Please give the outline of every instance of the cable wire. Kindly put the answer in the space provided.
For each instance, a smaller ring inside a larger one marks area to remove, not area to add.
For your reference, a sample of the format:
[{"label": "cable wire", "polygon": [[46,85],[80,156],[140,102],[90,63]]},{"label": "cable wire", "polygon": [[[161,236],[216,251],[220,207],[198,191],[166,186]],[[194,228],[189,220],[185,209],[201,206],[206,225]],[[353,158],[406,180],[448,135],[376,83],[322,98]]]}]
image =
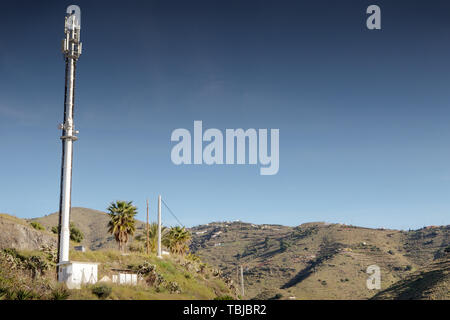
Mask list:
[{"label": "cable wire", "polygon": [[170,213],[177,221],[180,225],[180,226],[185,227],[181,222],[176,216],[173,212],[168,206],[163,199],[161,199],[162,203],[163,203]]}]

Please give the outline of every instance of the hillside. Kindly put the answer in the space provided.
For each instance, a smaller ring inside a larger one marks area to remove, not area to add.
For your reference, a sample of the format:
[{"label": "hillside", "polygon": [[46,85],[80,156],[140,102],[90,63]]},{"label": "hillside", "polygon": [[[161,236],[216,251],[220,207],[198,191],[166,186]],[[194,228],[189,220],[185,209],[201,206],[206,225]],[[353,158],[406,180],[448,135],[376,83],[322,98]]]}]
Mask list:
[{"label": "hillside", "polygon": [[[153,254],[148,255],[137,252],[121,253],[117,250],[103,248],[109,246],[116,247],[106,232],[107,214],[89,209],[75,208],[72,220],[86,234],[85,244],[89,247],[100,247],[104,250],[80,252],[71,250],[70,256],[73,261],[90,261],[99,263],[99,280],[105,276],[110,278],[120,270],[138,272],[142,275],[142,279],[137,286],[127,286],[107,283],[110,293],[107,299],[211,299],[223,297],[237,298],[236,289],[231,281],[223,278],[220,271],[201,262],[197,257],[172,255],[159,259]],[[0,214],[0,299],[99,299],[94,293],[101,284],[85,286],[80,290],[66,290],[56,282],[56,235],[49,231],[57,219],[57,215],[53,214],[39,219],[25,220],[6,214]],[[40,230],[30,226],[34,221],[45,225],[46,229]],[[139,222],[141,229],[143,224]]]},{"label": "hillside", "polygon": [[423,268],[419,271],[394,284],[389,288],[378,293],[371,299],[418,300],[450,300],[450,256],[448,257],[439,259],[428,266]]},{"label": "hillside", "polygon": [[14,248],[22,250],[39,250],[43,245],[56,246],[57,241],[56,236],[48,232],[44,232],[36,230],[29,225],[26,221],[7,214],[0,214],[0,249],[9,248]]},{"label": "hillside", "polygon": [[[245,298],[318,299],[401,299],[410,297],[414,299],[430,299],[447,296],[438,293],[449,290],[448,274],[446,261],[450,243],[450,226],[430,227],[409,231],[364,228],[346,225],[316,222],[303,224],[297,227],[290,227],[278,225],[259,225],[241,222],[217,222],[190,228],[193,237],[190,249],[205,262],[221,271],[226,276],[238,283],[237,266],[244,265],[245,291]],[[83,208],[73,208],[71,220],[86,236],[82,243],[92,250],[117,248],[114,238],[107,233],[108,216],[104,212]],[[39,232],[29,227],[29,222],[9,216],[9,225],[3,229],[24,228],[39,239],[43,238],[56,239],[48,230],[57,224],[58,214],[53,214],[32,220],[46,226],[47,232]],[[367,266],[376,264],[381,268],[381,290],[370,290],[366,288]],[[13,243],[5,239],[5,234],[12,234],[0,232],[0,243]],[[138,222],[137,234],[144,232],[144,223]],[[28,248],[35,249],[40,241],[24,237],[37,244]],[[15,218],[17,226],[10,225]]]},{"label": "hillside", "polygon": [[[81,244],[92,250],[117,248],[117,244],[113,236],[107,232],[107,226],[110,219],[108,215],[104,212],[87,208],[73,207],[72,209],[70,218],[72,223],[83,232],[84,238]],[[49,232],[53,226],[58,226],[58,213],[53,213],[43,217],[31,219],[30,221],[40,222]],[[138,234],[145,228],[145,223],[137,220],[136,227]]]},{"label": "hillside", "polygon": [[[199,299],[208,300],[228,296],[236,299],[236,291],[230,282],[225,281],[215,269],[206,266],[200,262],[177,256],[166,257],[159,259],[152,255],[147,255],[135,253],[122,254],[115,250],[90,251],[86,253],[71,251],[71,258],[76,261],[91,261],[100,263],[98,275],[100,280],[105,276],[110,278],[120,270],[129,270],[140,274],[142,278],[136,286],[114,284],[110,282],[100,282],[94,285],[86,285],[78,290],[68,290],[56,282],[55,257],[47,250],[24,251],[8,249],[9,250],[0,250],[0,299],[15,300],[25,300],[32,299],[45,300],[64,299],[87,300],[95,300],[99,298],[117,300],[130,300]],[[106,296],[99,296],[96,292],[109,292]]]},{"label": "hillside", "polygon": [[[394,230],[362,228],[338,224],[316,223],[307,223],[294,228],[275,225],[257,225],[239,222],[218,222],[192,228],[194,238],[190,249],[205,261],[220,268],[225,274],[237,280],[237,266],[243,265],[247,298],[271,298],[275,296],[294,299],[369,299],[378,292],[366,288],[366,268],[370,265],[378,265],[381,270],[382,290],[387,288],[411,275],[417,270],[427,267],[440,257],[450,244],[450,226],[442,227],[431,227],[409,232]],[[448,284],[444,284],[448,290]]]}]

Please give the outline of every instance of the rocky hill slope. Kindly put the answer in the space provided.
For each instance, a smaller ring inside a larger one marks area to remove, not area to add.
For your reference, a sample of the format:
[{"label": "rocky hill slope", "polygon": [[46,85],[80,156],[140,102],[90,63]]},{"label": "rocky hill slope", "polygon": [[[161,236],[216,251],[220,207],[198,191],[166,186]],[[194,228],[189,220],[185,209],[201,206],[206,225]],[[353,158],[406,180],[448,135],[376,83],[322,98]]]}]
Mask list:
[{"label": "rocky hill slope", "polygon": [[[411,276],[417,271],[427,268],[444,255],[450,244],[450,226],[430,227],[413,231],[406,231],[364,228],[338,224],[316,223],[307,223],[294,228],[276,225],[260,225],[238,222],[219,222],[192,228],[194,238],[190,249],[197,254],[205,261],[222,269],[224,273],[238,281],[237,267],[243,265],[244,271],[246,297],[270,298],[279,297],[297,299],[367,299],[377,294],[377,290],[369,290],[366,286],[367,275],[366,270],[369,265],[379,265],[381,272],[381,290],[385,289]],[[443,286],[449,289],[448,283]]]},{"label": "rocky hill slope", "polygon": [[[108,215],[104,212],[87,208],[73,207],[71,213],[71,222],[82,231],[84,238],[81,244],[92,250],[117,248],[117,244],[113,236],[107,232],[107,226],[110,219]],[[58,226],[58,213],[53,213],[43,217],[31,219],[30,221],[38,222],[44,226],[49,232],[53,226]],[[145,222],[137,221],[136,225],[137,233],[141,233],[145,226]]]},{"label": "rocky hill slope", "polygon": [[57,241],[56,236],[48,232],[44,232],[36,230],[27,223],[26,221],[7,214],[0,214],[0,249],[11,248],[15,248],[21,250],[39,250],[43,245],[56,246]]},{"label": "rocky hill slope", "polygon": [[[0,214],[0,300],[7,299],[98,299],[97,290],[108,291],[108,299],[196,299],[237,298],[236,289],[231,281],[223,278],[219,270],[203,263],[193,256],[165,255],[161,259],[152,254],[148,255],[138,252],[121,253],[116,249],[105,249],[115,247],[115,241],[106,233],[107,214],[89,209],[75,208],[71,219],[85,234],[84,243],[91,248],[104,250],[89,250],[82,252],[71,250],[70,255],[71,259],[77,261],[90,261],[99,263],[99,279],[106,277],[110,279],[121,270],[139,273],[141,278],[136,286],[127,286],[115,284],[110,282],[82,287],[81,290],[67,290],[56,283],[56,256],[57,236],[51,232],[51,228],[57,224],[57,215],[53,214],[39,219],[25,220],[6,214]],[[142,228],[144,223],[138,222],[138,227]],[[35,225],[36,221],[45,226]]]},{"label": "rocky hill slope", "polygon": [[450,253],[447,257],[438,259],[437,261],[415,273],[396,283],[387,289],[380,292],[373,297],[373,299],[415,300],[450,300]]},{"label": "rocky hill slope", "polygon": [[[245,298],[318,299],[367,299],[371,298],[384,299],[436,299],[449,297],[438,292],[449,292],[448,269],[448,253],[450,249],[450,226],[430,227],[409,231],[364,228],[340,224],[320,223],[309,223],[294,227],[275,225],[257,225],[238,221],[236,222],[216,222],[191,228],[193,239],[190,247],[191,251],[238,283],[238,267],[242,265],[244,269],[245,291]],[[57,225],[58,217],[56,213],[44,217],[26,221],[9,216],[0,218],[0,247],[11,246],[20,249],[35,249],[50,241],[56,242],[56,238],[50,231],[52,227]],[[83,244],[92,250],[116,248],[117,244],[112,236],[107,233],[107,225],[109,218],[104,212],[83,208],[73,208],[71,220],[84,234]],[[367,275],[366,270],[369,265],[378,265],[381,271],[381,290],[369,290],[366,286]],[[29,226],[29,222],[38,222],[45,226],[46,232],[36,231]],[[138,221],[137,234],[145,232],[145,223]]]}]

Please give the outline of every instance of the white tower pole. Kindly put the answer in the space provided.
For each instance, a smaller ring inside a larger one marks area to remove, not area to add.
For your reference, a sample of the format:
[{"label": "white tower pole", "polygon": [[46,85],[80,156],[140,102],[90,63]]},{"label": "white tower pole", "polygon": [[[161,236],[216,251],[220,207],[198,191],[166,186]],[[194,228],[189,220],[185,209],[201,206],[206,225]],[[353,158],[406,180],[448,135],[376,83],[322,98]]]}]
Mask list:
[{"label": "white tower pole", "polygon": [[58,260],[59,264],[69,261],[69,255],[70,233],[69,226],[70,222],[71,200],[72,171],[73,149],[73,142],[77,140],[76,134],[79,132],[75,130],[73,117],[74,101],[75,75],[76,63],[81,53],[80,30],[80,7],[72,5],[67,8],[67,15],[65,21],[65,38],[63,42],[62,50],[64,55],[66,67],[65,78],[65,95],[64,118],[64,123],[59,126],[62,131],[61,141],[62,139],[62,159],[61,176],[60,195],[58,253]]},{"label": "white tower pole", "polygon": [[159,195],[158,198],[158,245],[157,256],[158,258],[162,258],[161,245],[161,195]]}]

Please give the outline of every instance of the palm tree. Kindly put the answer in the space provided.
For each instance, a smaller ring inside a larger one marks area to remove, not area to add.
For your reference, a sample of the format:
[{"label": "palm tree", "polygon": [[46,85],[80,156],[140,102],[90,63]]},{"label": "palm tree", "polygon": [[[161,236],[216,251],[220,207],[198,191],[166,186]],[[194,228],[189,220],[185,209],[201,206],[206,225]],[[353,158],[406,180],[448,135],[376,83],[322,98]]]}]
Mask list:
[{"label": "palm tree", "polygon": [[117,201],[111,203],[107,210],[109,211],[109,215],[111,219],[108,224],[108,232],[114,235],[115,238],[119,245],[119,250],[123,252],[125,248],[126,243],[128,242],[129,236],[134,234],[135,230],[135,221],[134,217],[137,213],[137,208],[132,205],[132,201]]},{"label": "palm tree", "polygon": [[[158,237],[158,224],[156,223],[150,223],[149,226],[149,247],[150,251],[156,253],[157,249]],[[146,231],[143,232],[145,233],[139,234],[136,238],[136,240],[146,243]],[[164,242],[164,240],[167,235],[167,228],[163,226],[161,228],[161,232],[162,242]]]},{"label": "palm tree", "polygon": [[184,228],[186,227],[180,227],[176,226],[171,228],[167,233],[166,237],[163,238],[163,243],[171,252],[171,253],[184,255],[189,249],[188,244],[191,239],[191,233]]}]

